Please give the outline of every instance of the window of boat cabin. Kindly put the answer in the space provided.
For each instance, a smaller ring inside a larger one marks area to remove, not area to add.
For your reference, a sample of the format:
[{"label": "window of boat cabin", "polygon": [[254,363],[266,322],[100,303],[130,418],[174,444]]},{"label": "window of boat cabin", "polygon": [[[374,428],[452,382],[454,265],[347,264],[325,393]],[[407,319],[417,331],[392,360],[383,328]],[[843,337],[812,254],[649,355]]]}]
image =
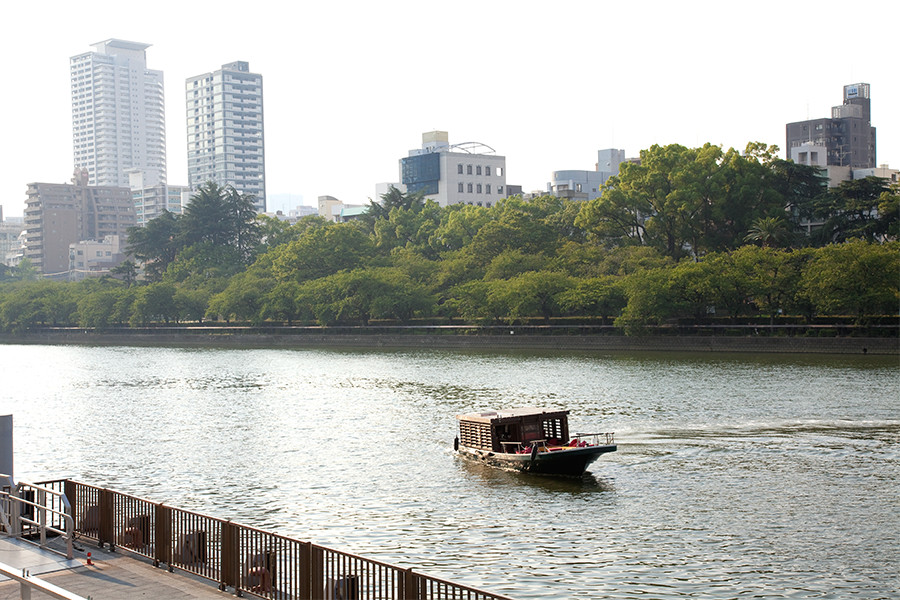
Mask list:
[{"label": "window of boat cabin", "polygon": [[548,440],[567,441],[566,439],[567,432],[564,431],[562,419],[557,418],[555,419],[547,419],[542,421],[542,428],[543,438]]},{"label": "window of boat cabin", "polygon": [[540,424],[535,421],[530,422],[524,422],[522,426],[522,440],[525,442],[533,441],[541,438],[542,434]]}]

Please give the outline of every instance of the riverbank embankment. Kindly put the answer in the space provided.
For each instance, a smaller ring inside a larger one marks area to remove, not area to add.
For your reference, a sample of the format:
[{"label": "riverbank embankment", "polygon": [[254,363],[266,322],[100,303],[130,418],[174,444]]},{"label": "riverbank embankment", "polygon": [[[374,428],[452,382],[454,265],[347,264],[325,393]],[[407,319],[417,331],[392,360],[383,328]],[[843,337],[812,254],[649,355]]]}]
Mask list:
[{"label": "riverbank embankment", "polygon": [[271,329],[259,330],[252,328],[196,328],[186,329],[168,328],[164,330],[144,329],[138,331],[98,332],[81,329],[55,329],[16,334],[0,333],[0,344],[56,344],[251,348],[267,347],[284,348],[408,349],[539,350],[657,352],[706,352],[900,355],[900,340],[895,337],[822,337],[698,335],[692,336],[662,335],[634,336],[599,335],[543,335],[521,334],[511,328],[507,334],[475,335],[448,333],[444,334],[281,332]]}]

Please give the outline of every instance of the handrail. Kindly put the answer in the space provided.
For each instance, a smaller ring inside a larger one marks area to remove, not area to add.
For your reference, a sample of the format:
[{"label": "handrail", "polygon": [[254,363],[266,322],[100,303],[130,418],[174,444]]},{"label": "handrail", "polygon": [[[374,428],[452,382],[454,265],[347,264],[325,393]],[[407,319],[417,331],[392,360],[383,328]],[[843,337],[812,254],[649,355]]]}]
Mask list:
[{"label": "handrail", "polygon": [[[40,547],[46,547],[47,537],[48,532],[61,536],[66,540],[66,558],[70,559],[74,558],[74,536],[75,526],[70,502],[63,492],[56,491],[48,487],[19,480],[12,491],[0,490],[0,498],[6,501],[0,503],[0,519],[8,534],[18,537],[22,534],[22,523],[37,527],[40,535]],[[48,513],[61,519],[65,524],[64,529],[60,529],[46,522]],[[34,507],[34,515],[39,520],[34,520],[22,515],[22,505]],[[24,488],[30,488],[36,492],[36,497],[34,501],[23,497]],[[62,510],[57,509],[47,503],[47,495],[57,498]],[[12,476],[5,474],[0,474],[0,479],[5,478],[12,483]]]},{"label": "handrail", "polygon": [[9,578],[20,582],[21,594],[21,598],[31,598],[30,593],[31,589],[36,589],[53,598],[60,600],[91,600],[90,596],[86,598],[68,591],[33,575],[24,569],[20,570],[7,564],[0,562],[0,574]]},{"label": "handrail", "polygon": [[120,549],[147,557],[157,566],[166,565],[170,571],[181,570],[217,583],[220,590],[233,589],[236,595],[248,592],[266,599],[338,597],[392,600],[445,600],[452,598],[471,600],[509,600],[508,597],[426,575],[415,571],[225,520],[173,507],[68,479],[42,482],[44,486],[60,490],[70,499],[77,532],[82,538],[96,540],[99,545],[109,544],[110,550]]},{"label": "handrail", "polygon": [[571,437],[574,439],[584,438],[588,437],[592,437],[597,445],[599,444],[599,440],[602,435],[605,439],[605,445],[615,445],[614,436],[614,432],[599,432],[597,433],[574,433]]}]

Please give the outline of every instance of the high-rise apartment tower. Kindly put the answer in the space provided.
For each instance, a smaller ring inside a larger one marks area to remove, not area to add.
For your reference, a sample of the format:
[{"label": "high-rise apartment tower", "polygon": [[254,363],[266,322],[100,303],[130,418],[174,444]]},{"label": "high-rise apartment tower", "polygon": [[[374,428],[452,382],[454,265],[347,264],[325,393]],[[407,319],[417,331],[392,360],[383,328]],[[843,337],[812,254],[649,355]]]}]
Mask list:
[{"label": "high-rise apartment tower", "polygon": [[111,39],[93,44],[94,51],[70,57],[74,164],[77,170],[86,169],[90,185],[128,187],[130,170],[139,169],[147,182],[153,185],[166,183],[166,149],[163,72],[146,68],[146,51],[148,44]]},{"label": "high-rise apartment tower", "polygon": [[220,70],[188,78],[186,84],[188,166],[189,186],[194,189],[210,180],[222,185],[232,185],[239,193],[253,195],[257,212],[265,212],[266,206],[263,100],[263,76],[249,72],[249,63],[239,61],[223,65]]}]

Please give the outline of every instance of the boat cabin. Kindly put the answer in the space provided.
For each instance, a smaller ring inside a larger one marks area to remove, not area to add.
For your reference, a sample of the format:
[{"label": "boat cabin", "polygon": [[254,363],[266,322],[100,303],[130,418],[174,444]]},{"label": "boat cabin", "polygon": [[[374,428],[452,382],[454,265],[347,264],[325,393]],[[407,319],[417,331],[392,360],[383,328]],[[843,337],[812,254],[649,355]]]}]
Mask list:
[{"label": "boat cabin", "polygon": [[567,420],[568,410],[547,411],[539,408],[519,408],[507,410],[481,412],[458,415],[460,432],[459,437],[459,444],[470,448],[497,453],[514,453],[528,449],[537,442],[550,445],[563,445],[569,442],[569,432]]}]

